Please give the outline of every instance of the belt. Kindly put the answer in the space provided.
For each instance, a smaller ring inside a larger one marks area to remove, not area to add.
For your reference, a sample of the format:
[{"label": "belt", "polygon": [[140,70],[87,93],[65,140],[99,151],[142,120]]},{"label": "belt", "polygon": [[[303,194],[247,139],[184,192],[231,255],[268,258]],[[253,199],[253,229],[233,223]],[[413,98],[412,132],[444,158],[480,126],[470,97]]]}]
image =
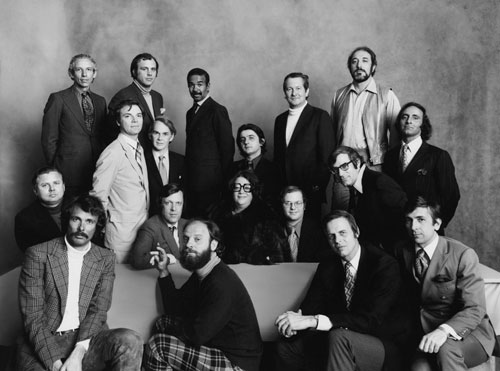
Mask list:
[{"label": "belt", "polygon": [[79,330],[79,328],[74,328],[76,329],[72,329],[63,331],[54,331],[53,334],[56,335],[61,336],[66,335],[66,334],[75,332]]}]

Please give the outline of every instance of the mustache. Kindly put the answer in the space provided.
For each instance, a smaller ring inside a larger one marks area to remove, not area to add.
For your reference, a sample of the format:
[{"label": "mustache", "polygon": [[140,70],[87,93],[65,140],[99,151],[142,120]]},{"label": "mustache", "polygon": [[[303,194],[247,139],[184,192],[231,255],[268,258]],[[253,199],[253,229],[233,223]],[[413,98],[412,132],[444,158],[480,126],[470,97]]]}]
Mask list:
[{"label": "mustache", "polygon": [[87,238],[88,240],[89,236],[86,233],[82,232],[75,232],[70,234],[70,237],[80,237]]}]

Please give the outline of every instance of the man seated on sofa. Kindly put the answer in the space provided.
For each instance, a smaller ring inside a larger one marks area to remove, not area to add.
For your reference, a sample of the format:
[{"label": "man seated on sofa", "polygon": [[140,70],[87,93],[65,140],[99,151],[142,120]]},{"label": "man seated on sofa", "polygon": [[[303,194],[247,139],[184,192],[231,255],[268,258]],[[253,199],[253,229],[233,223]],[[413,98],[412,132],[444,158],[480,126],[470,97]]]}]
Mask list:
[{"label": "man seated on sofa", "polygon": [[396,364],[397,352],[395,348],[400,334],[399,324],[392,315],[396,313],[396,304],[400,289],[399,269],[396,260],[380,249],[367,244],[361,245],[358,239],[360,232],[353,216],[343,210],[336,210],[324,218],[324,228],[331,247],[336,254],[320,263],[304,300],[298,312],[289,311],[277,317],[276,324],[281,335],[285,337],[277,346],[277,370],[288,370],[321,369],[332,370],[353,371],[382,370],[383,365],[387,370],[399,370]]},{"label": "man seated on sofa", "polygon": [[37,199],[17,214],[15,218],[15,237],[19,248],[24,251],[29,247],[52,239],[63,235],[61,224],[61,212],[65,190],[65,186],[61,172],[54,167],[50,166],[46,166],[37,170],[33,176],[32,181],[33,191]]},{"label": "man seated on sofa", "polygon": [[167,255],[164,249],[160,247],[152,254],[155,265],[160,273],[158,280],[162,295],[166,315],[159,318],[155,325],[155,333],[146,345],[144,362],[143,366],[148,370],[236,370],[255,371],[259,369],[262,346],[259,328],[253,304],[245,287],[234,271],[221,261],[218,254],[222,248],[220,230],[214,222],[198,219],[193,219],[187,222],[184,231],[184,243],[181,248],[180,262],[183,267],[193,272],[189,279],[180,289],[176,289],[168,268],[175,260],[172,255]]},{"label": "man seated on sofa", "polygon": [[184,192],[178,184],[174,183],[170,183],[163,186],[159,194],[159,203],[160,213],[149,218],[139,229],[136,239],[132,248],[131,261],[132,266],[137,269],[145,269],[153,267],[152,263],[151,251],[156,251],[157,246],[162,247],[166,253],[172,254],[178,260],[180,256],[179,249],[184,237],[183,232],[186,220],[181,217],[183,211],[184,199]]},{"label": "man seated on sofa", "polygon": [[415,329],[414,335],[409,338],[414,347],[410,350],[411,370],[415,371],[432,370],[448,370],[459,371],[474,367],[487,361],[492,354],[495,343],[495,333],[486,311],[484,282],[478,271],[479,264],[478,257],[474,250],[455,240],[437,235],[442,223],[439,206],[419,196],[410,200],[406,208],[406,224],[411,240],[398,246],[396,250],[398,260],[402,266],[404,289],[406,296],[405,302],[409,304]]},{"label": "man seated on sofa", "polygon": [[24,328],[24,338],[19,348],[17,370],[51,370],[56,371],[85,370],[102,370],[109,366],[113,370],[139,371],[143,349],[142,338],[132,330],[122,329],[109,330],[105,320],[111,304],[113,284],[115,276],[115,257],[112,251],[93,244],[91,239],[96,231],[103,228],[106,221],[105,212],[102,204],[96,197],[85,195],[80,196],[69,204],[62,218],[67,223],[65,235],[34,246],[27,250],[25,260],[19,277],[19,302]]}]

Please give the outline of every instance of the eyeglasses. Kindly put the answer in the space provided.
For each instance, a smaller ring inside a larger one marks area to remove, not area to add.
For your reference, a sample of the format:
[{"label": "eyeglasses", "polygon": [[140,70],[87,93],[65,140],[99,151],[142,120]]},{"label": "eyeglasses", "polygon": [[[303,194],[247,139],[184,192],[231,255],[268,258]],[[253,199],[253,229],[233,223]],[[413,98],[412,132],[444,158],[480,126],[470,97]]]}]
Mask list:
[{"label": "eyeglasses", "polygon": [[297,201],[293,202],[287,201],[282,204],[287,208],[291,208],[293,205],[296,208],[301,207],[305,204],[304,203],[303,201]]},{"label": "eyeglasses", "polygon": [[239,192],[242,188],[244,192],[249,193],[255,188],[250,184],[245,184],[235,183],[231,185],[230,189],[234,192]]},{"label": "eyeglasses", "polygon": [[339,170],[346,171],[349,169],[349,165],[353,162],[351,161],[344,163],[337,167],[332,167],[331,172],[337,175],[339,174]]}]

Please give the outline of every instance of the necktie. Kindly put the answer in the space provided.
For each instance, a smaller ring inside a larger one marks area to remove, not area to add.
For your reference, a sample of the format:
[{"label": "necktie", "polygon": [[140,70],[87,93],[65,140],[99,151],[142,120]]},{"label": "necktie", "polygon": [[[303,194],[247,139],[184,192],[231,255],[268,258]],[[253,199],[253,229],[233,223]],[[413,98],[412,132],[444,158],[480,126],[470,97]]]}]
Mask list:
[{"label": "necktie", "polygon": [[403,173],[406,169],[409,163],[410,148],[408,144],[404,144],[402,148],[401,159],[401,163],[402,171]]},{"label": "necktie", "polygon": [[298,248],[298,236],[297,236],[295,227],[290,227],[290,232],[288,236],[288,241],[290,249],[293,262],[297,262]]},{"label": "necktie", "polygon": [[349,187],[349,191],[350,195],[348,207],[350,213],[354,213],[354,209],[355,210],[357,205],[359,192],[353,187]]},{"label": "necktie", "polygon": [[254,161],[249,160],[251,161],[247,161],[247,166],[246,170],[252,170],[254,169],[253,162]]},{"label": "necktie", "polygon": [[135,158],[138,165],[142,173],[142,148],[139,142],[137,142],[137,145],[135,149]]},{"label": "necktie", "polygon": [[193,105],[193,115],[196,114],[200,106],[195,102]]},{"label": "necktie", "polygon": [[166,156],[163,155],[159,157],[159,171],[162,181],[163,185],[166,185],[168,182],[168,171],[166,161]]},{"label": "necktie", "polygon": [[94,112],[92,102],[89,94],[85,92],[86,93],[82,93],[82,108],[83,112],[84,120],[86,127],[89,131],[93,131],[92,130],[94,122]]},{"label": "necktie", "polygon": [[429,265],[429,258],[424,249],[420,248],[417,252],[417,254],[415,262],[415,274],[417,278],[420,282],[422,282],[426,272]]},{"label": "necktie", "polygon": [[179,242],[177,233],[176,232],[176,228],[177,230],[176,226],[168,226],[169,229],[172,234],[173,237],[177,244],[177,246],[179,246]]},{"label": "necktie", "polygon": [[352,270],[354,268],[350,262],[346,262],[345,267],[345,274],[344,289],[346,301],[346,306],[349,311],[354,287],[355,279]]}]

